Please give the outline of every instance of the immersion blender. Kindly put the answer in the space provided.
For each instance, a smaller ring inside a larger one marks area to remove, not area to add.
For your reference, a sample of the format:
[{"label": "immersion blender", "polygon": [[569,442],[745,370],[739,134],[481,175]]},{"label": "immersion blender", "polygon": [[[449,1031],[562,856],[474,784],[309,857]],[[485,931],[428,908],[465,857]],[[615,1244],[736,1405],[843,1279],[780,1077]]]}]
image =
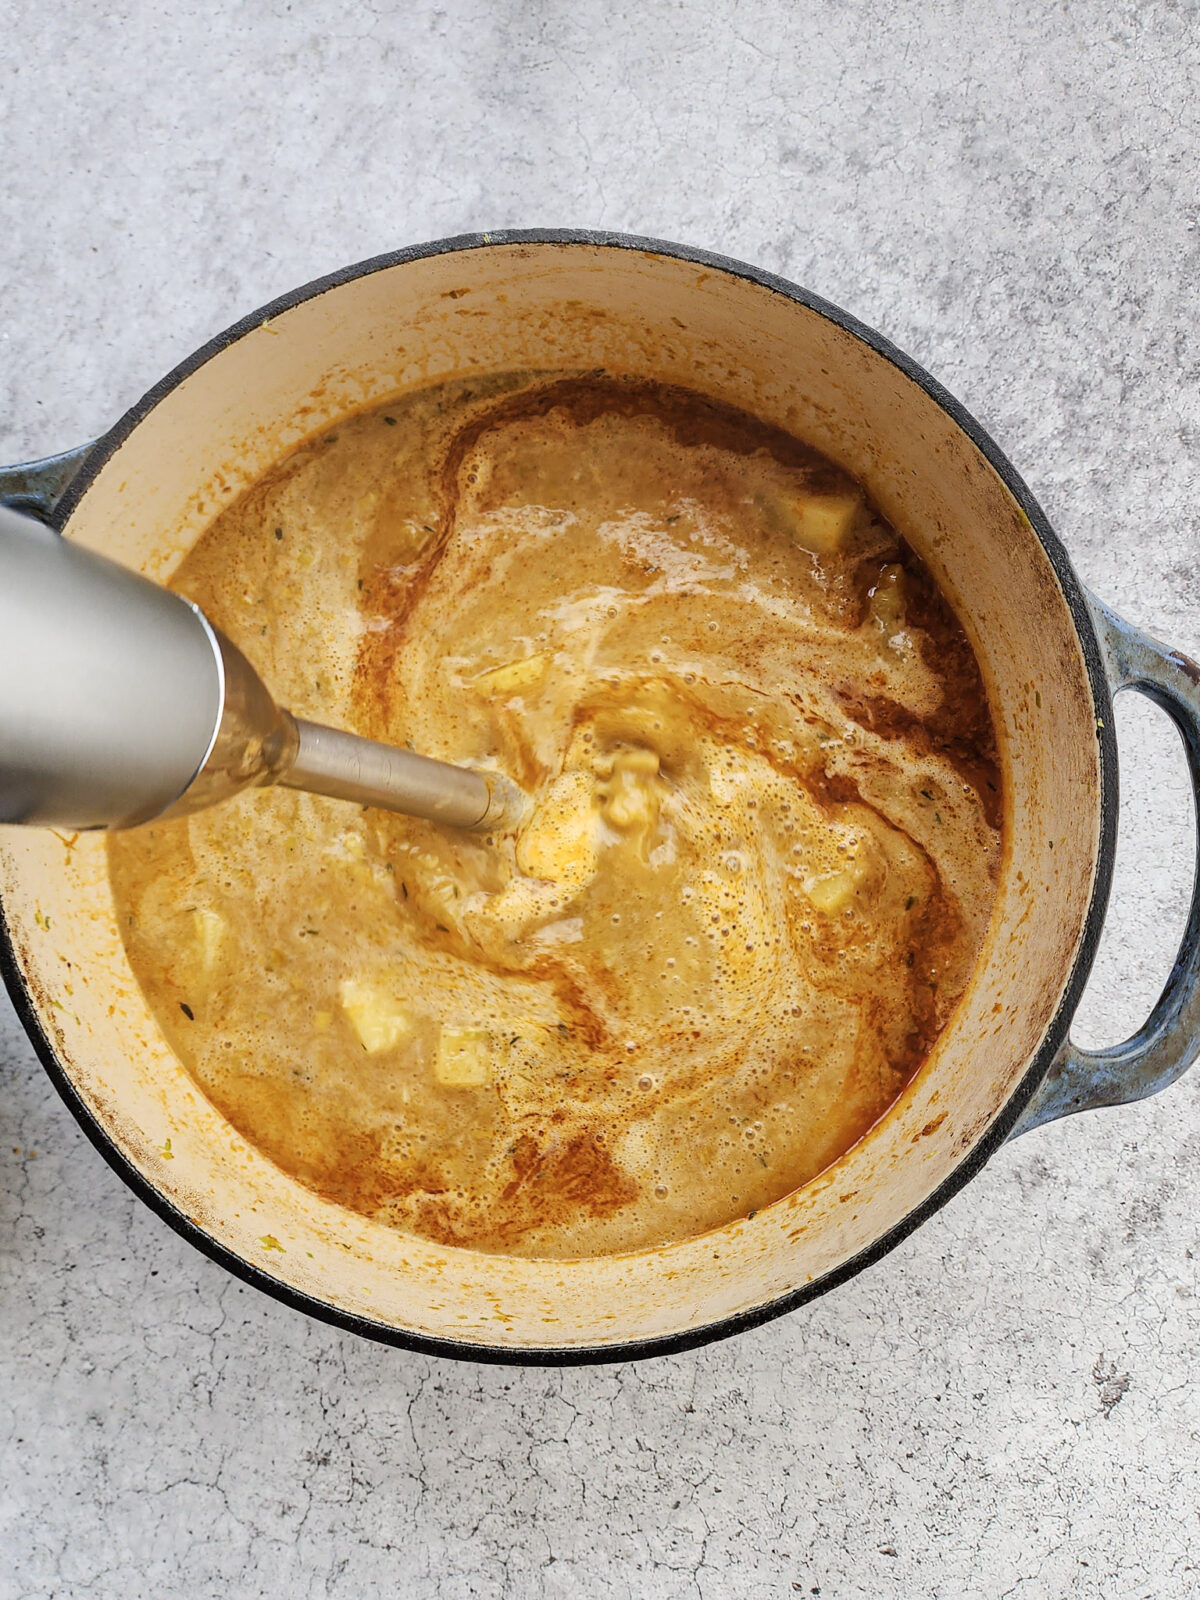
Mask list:
[{"label": "immersion blender", "polygon": [[504,776],[460,767],[297,718],[278,706],[246,658],[192,603],[116,563],[73,543],[34,520],[0,504],[0,822],[112,830],[200,810],[250,787],[278,784],[480,831],[503,829],[518,821],[525,797]]}]

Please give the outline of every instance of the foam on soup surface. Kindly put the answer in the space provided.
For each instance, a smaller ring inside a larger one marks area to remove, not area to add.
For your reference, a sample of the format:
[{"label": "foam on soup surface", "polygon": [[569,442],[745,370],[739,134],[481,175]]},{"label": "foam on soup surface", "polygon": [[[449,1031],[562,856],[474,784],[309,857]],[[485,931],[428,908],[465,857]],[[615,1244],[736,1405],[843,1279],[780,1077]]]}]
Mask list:
[{"label": "foam on soup surface", "polygon": [[172,1048],[228,1121],[291,1175],[345,1206],[445,1244],[548,1257],[622,1251],[691,1235],[768,1205],[821,1172],[884,1112],[930,1051],[967,983],[992,906],[1000,849],[1000,783],[984,690],[967,640],[925,570],[851,480],[791,437],[683,391],[597,379],[511,375],[431,388],[354,418],[296,450],[210,527],[174,580],[232,638],[291,710],[452,761],[500,768],[532,793],[533,807],[517,835],[488,839],[286,790],[251,793],[206,813],[112,837],[109,864],[130,960]]}]

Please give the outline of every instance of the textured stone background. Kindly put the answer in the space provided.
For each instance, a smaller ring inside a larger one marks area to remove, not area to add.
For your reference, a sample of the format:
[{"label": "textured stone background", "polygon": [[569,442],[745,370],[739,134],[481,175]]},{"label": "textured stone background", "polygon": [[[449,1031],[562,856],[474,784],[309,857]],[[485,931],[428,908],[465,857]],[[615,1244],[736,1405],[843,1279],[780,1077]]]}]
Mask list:
[{"label": "textured stone background", "polygon": [[[3,0],[5,62],[0,127],[0,461],[42,454],[93,436],[198,341],[273,295],[338,265],[395,245],[473,228],[562,224],[607,226],[704,244],[776,269],[848,307],[920,358],[992,429],[1040,496],[1087,582],[1134,619],[1200,653],[1200,398],[1199,11],[1195,3],[920,4],[708,0],[705,4],[450,0],[445,4],[82,4]],[[728,1344],[646,1365],[556,1372],[472,1368],[385,1351],[309,1322],[229,1280],[135,1203],[74,1128],[6,1009],[0,1019],[0,1597],[484,1597],[757,1597],[1174,1600],[1200,1588],[1200,1402],[1193,1368],[1200,1321],[1200,1071],[1155,1102],[1042,1130],[1016,1145],[884,1264],[809,1310]],[[1143,1015],[1168,967],[1191,869],[1181,760],[1161,716],[1136,705],[1122,710],[1126,797],[1117,902],[1079,1037],[1112,1040]]]}]

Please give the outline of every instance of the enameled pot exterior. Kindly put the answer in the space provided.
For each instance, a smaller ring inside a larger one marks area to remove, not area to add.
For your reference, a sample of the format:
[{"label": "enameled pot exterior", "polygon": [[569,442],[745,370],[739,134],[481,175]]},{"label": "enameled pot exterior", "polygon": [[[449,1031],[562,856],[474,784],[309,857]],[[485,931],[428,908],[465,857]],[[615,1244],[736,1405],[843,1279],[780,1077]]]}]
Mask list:
[{"label": "enameled pot exterior", "polygon": [[548,1363],[623,1359],[684,1348],[769,1319],[832,1287],[885,1253],[967,1181],[1012,1132],[1092,1104],[1110,1104],[1161,1088],[1191,1060],[1200,1026],[1200,908],[1195,894],[1181,957],[1147,1026],[1121,1049],[1090,1056],[1067,1043],[1067,1031],[1100,935],[1115,846],[1117,790],[1111,692],[1129,686],[1153,695],[1177,721],[1200,785],[1200,697],[1195,666],[1128,627],[1083,593],[1062,549],[1019,477],[986,433],[914,363],[852,318],[781,280],[715,256],[649,240],[573,232],[462,237],[376,259],[295,292],[232,328],[165,379],[96,446],[0,475],[0,495],[38,511],[66,534],[162,580],[216,513],[296,441],[354,409],[445,375],[512,368],[603,368],[689,384],[787,426],[850,469],[934,571],[968,629],[981,661],[1000,735],[1008,811],[1006,854],[995,916],[972,984],[928,1063],[877,1127],[825,1174],[757,1216],[679,1245],[583,1262],[528,1262],[435,1248],[329,1205],[284,1176],[225,1125],[167,1050],[124,959],[98,840],[10,830],[0,842],[0,952],[11,994],[46,1068],[94,1144],[158,1214],[238,1275],[310,1313],[388,1342],[470,1359]]}]

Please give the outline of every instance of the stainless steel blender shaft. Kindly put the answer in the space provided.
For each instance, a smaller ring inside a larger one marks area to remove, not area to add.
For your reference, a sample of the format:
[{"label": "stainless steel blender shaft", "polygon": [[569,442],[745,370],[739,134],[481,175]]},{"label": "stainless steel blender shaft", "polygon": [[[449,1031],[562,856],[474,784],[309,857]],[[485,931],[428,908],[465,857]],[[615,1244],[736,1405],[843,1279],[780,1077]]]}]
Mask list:
[{"label": "stainless steel blender shaft", "polygon": [[242,653],[188,601],[0,505],[0,821],[76,829],[129,827],[153,818],[196,811],[251,787],[276,783],[482,831],[507,826],[519,816],[524,797],[505,777],[455,766],[299,719],[278,706]]}]

